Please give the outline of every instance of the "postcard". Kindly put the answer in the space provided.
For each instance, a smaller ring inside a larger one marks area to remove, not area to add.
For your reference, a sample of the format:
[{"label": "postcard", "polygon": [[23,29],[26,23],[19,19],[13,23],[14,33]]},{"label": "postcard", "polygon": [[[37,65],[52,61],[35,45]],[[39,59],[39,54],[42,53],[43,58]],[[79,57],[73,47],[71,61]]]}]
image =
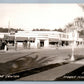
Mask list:
[{"label": "postcard", "polygon": [[33,3],[0,3],[0,81],[83,81],[84,79],[84,4],[82,3]]}]

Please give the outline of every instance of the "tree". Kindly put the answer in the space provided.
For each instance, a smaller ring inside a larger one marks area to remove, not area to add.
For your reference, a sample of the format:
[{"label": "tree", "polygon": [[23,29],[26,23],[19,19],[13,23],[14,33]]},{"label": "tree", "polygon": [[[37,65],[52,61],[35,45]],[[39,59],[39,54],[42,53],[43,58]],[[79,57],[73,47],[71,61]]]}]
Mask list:
[{"label": "tree", "polygon": [[84,30],[80,30],[82,31],[79,31],[79,36],[84,35]]},{"label": "tree", "polygon": [[84,4],[78,4],[80,8],[81,7],[83,10],[84,12]]},{"label": "tree", "polygon": [[84,18],[82,17],[78,17],[74,19],[73,23],[70,23],[66,25],[64,31],[68,32],[71,31],[75,30],[79,31],[84,30]]},{"label": "tree", "polygon": [[7,28],[0,27],[0,32],[8,33],[6,32],[10,31],[8,32],[12,32],[15,31],[13,32],[21,31],[25,31],[23,29],[19,28],[20,29],[10,28],[11,29]]},{"label": "tree", "polygon": [[32,31],[39,31],[38,27],[37,29],[33,29]]},{"label": "tree", "polygon": [[75,25],[77,30],[79,31],[84,29],[84,18],[82,17],[77,17],[75,20]]},{"label": "tree", "polygon": [[0,32],[8,32],[8,28],[4,28],[0,27]]},{"label": "tree", "polygon": [[55,31],[59,31],[56,29],[52,30]]},{"label": "tree", "polygon": [[60,27],[58,30],[59,32],[63,32],[63,31]]},{"label": "tree", "polygon": [[65,32],[69,32],[74,30],[75,29],[74,24],[75,23],[70,23],[66,25],[64,31]]},{"label": "tree", "polygon": [[31,31],[51,31],[48,29],[40,29],[36,28],[38,29],[34,29]]}]

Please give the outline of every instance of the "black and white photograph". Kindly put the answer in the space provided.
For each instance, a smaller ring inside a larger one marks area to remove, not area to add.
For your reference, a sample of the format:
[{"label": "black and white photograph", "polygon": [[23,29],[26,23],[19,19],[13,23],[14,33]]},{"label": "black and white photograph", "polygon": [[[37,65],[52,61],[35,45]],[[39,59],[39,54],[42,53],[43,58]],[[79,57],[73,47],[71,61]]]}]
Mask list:
[{"label": "black and white photograph", "polygon": [[12,4],[6,3],[0,3],[0,81],[83,81],[84,79],[84,4],[82,3],[55,3],[10,3]]}]

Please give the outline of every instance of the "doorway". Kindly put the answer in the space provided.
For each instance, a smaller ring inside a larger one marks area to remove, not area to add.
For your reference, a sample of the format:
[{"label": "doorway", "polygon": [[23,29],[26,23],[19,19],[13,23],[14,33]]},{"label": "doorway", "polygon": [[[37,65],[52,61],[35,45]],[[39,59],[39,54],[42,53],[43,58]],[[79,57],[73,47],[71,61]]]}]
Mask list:
[{"label": "doorway", "polygon": [[40,47],[44,47],[44,40],[40,40]]}]

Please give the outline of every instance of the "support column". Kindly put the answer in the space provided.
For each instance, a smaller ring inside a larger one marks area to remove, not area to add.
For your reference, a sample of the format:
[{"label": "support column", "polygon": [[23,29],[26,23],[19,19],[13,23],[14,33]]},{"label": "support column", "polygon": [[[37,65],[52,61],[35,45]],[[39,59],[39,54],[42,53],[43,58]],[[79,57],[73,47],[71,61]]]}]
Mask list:
[{"label": "support column", "polygon": [[46,49],[49,45],[49,39],[48,39],[44,41],[44,46]]},{"label": "support column", "polygon": [[73,61],[75,60],[74,54],[75,42],[74,40],[72,47],[72,54],[70,60]]},{"label": "support column", "polygon": [[17,45],[16,36],[14,41],[15,49],[16,51],[17,49]]},{"label": "support column", "polygon": [[40,46],[40,42],[36,37],[35,42],[35,48],[41,47]]},{"label": "support column", "polygon": [[4,50],[5,51],[7,51],[7,45],[5,45]]},{"label": "support column", "polygon": [[76,41],[74,41],[74,47],[76,47]]}]

